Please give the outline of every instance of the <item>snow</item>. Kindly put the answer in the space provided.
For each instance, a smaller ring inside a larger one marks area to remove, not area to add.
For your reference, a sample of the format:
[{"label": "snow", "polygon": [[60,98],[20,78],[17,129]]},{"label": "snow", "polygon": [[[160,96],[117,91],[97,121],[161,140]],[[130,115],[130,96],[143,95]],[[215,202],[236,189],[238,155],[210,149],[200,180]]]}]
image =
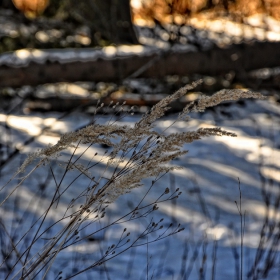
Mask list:
[{"label": "snow", "polygon": [[[20,49],[15,52],[0,54],[0,65],[4,65],[14,67],[26,67],[32,62],[43,64],[47,61],[54,62],[58,62],[62,64],[72,62],[96,61],[99,59],[110,59],[116,57],[125,57],[133,55],[144,56],[150,56],[164,50],[183,52],[192,52],[197,51],[197,45],[206,50],[211,48],[215,44],[219,46],[227,46],[233,43],[239,43],[254,40],[261,41],[280,42],[280,22],[268,16],[262,15],[255,15],[246,19],[244,23],[239,23],[229,18],[224,17],[212,19],[206,16],[193,17],[188,20],[187,25],[178,26],[173,24],[163,24],[162,28],[158,27],[150,28],[149,23],[141,19],[135,20],[135,28],[138,34],[138,38],[140,45],[131,45],[107,46],[102,48],[64,49]],[[40,31],[35,34],[40,41],[48,40],[48,36],[59,37],[58,33],[46,35],[44,31]],[[172,42],[175,44],[169,44],[170,31],[178,35],[178,42]],[[82,37],[74,40],[90,40],[89,38],[76,35]],[[139,1],[132,1],[131,5],[137,7]],[[89,42],[79,42],[85,45],[91,44]],[[16,29],[10,32],[18,32]],[[54,33],[59,31],[53,30]]]},{"label": "snow", "polygon": [[[179,223],[186,229],[161,241],[133,248],[105,263],[106,267],[100,266],[76,277],[76,279],[115,279],[147,279],[147,262],[149,278],[158,279],[212,279],[213,262],[216,266],[214,279],[237,279],[236,268],[241,259],[234,257],[234,249],[240,254],[240,218],[237,206],[240,202],[238,183],[239,178],[242,197],[242,211],[246,211],[245,218],[244,253],[244,278],[253,264],[267,208],[262,197],[263,186],[272,195],[271,202],[279,196],[280,166],[280,112],[279,105],[270,100],[262,101],[246,100],[243,106],[235,103],[225,109],[230,116],[221,118],[218,112],[209,110],[203,114],[192,114],[192,120],[187,123],[182,121],[177,122],[167,131],[178,132],[204,127],[218,126],[237,134],[237,138],[213,137],[194,142],[185,146],[190,151],[187,155],[175,160],[174,164],[185,167],[173,172],[173,177],[167,175],[158,181],[145,199],[145,203],[150,203],[156,200],[167,187],[174,191],[178,186],[182,193],[178,200],[167,201],[158,205],[159,209],[146,218],[114,225],[107,230],[96,234],[97,242],[86,240],[69,247],[59,255],[49,274],[49,279],[54,279],[61,269],[63,278],[75,272],[75,268],[81,268],[88,265],[110,246],[117,243],[125,227],[131,232],[131,240],[146,228],[151,218],[156,222],[164,218],[162,223],[166,229],[172,220],[175,226]],[[7,122],[15,132],[14,140],[20,142],[29,135],[36,136],[35,141],[22,152],[22,156],[35,149],[57,141],[60,134],[73,130],[88,122],[88,116],[83,113],[75,113],[57,121],[58,114],[43,114],[37,113],[24,116],[10,115],[6,119],[4,115],[0,116],[1,123]],[[52,194],[55,187],[53,180],[49,181],[42,198],[39,187],[44,181],[44,166],[31,179],[26,181],[12,197],[10,202],[5,203],[1,210],[1,216],[10,226],[11,231],[18,228],[12,221],[14,200],[19,210],[18,215],[26,217],[20,230],[28,229],[33,217],[39,217]],[[80,235],[85,236],[94,229],[111,222],[135,207],[151,184],[151,179],[146,179],[143,187],[136,189],[131,193],[120,197],[115,204],[109,206],[104,219],[87,227]],[[85,175],[73,186],[68,189],[55,210],[51,212],[46,222],[50,224],[64,214],[70,200],[82,191],[76,186],[87,187],[90,182]],[[83,160],[92,162],[100,160],[105,150],[100,145],[91,148]],[[17,158],[2,171],[1,186],[5,183],[19,164]],[[176,115],[165,117],[157,123],[156,130],[163,131],[175,120]],[[271,206],[269,213],[271,223],[279,221],[279,211]],[[121,122],[130,125],[139,119],[138,115],[124,118]],[[277,266],[269,275],[269,279],[279,279],[279,272]],[[106,123],[112,116],[98,116],[98,123]],[[71,181],[75,173],[65,178],[65,184],[60,191],[62,192]],[[0,193],[2,198],[12,190],[14,183]],[[104,167],[102,165],[90,171],[98,176]],[[62,174],[60,168],[54,169],[58,181]],[[264,176],[266,185],[262,185],[259,172]],[[278,245],[276,248],[276,267],[279,259]],[[100,153],[95,159],[91,156],[96,152]],[[149,241],[158,234],[150,234]],[[58,224],[52,231],[61,229]],[[216,261],[213,256],[216,247]],[[203,249],[206,255],[203,263]],[[62,156],[67,158],[69,151]],[[204,272],[206,277],[200,278]],[[43,130],[48,125],[48,131]]]},{"label": "snow", "polygon": [[15,67],[21,67],[29,65],[32,62],[43,64],[47,62],[45,61],[58,62],[62,64],[77,61],[83,62],[86,61],[95,61],[99,59],[108,59],[114,57],[125,57],[133,55],[137,55],[141,56],[146,55],[151,55],[158,52],[157,48],[153,47],[138,45],[122,45],[117,47],[111,46],[100,48],[92,49],[94,48],[72,49],[50,49],[46,50],[32,49],[21,49],[14,52],[1,54],[0,57],[0,65],[5,65]]}]

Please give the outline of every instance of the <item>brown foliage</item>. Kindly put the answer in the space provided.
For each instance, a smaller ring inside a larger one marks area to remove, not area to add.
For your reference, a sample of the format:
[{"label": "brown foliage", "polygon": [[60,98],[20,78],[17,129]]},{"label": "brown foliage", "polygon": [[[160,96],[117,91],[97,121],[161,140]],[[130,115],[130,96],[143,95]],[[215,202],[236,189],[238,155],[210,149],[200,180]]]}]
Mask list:
[{"label": "brown foliage", "polygon": [[16,8],[25,14],[25,16],[32,18],[36,17],[44,12],[44,11],[49,4],[49,0],[12,0]]},{"label": "brown foliage", "polygon": [[135,19],[140,18],[148,20],[157,20],[161,22],[170,22],[170,16],[179,15],[183,16],[187,16],[199,13],[207,10],[215,12],[225,12],[242,18],[253,15],[259,13],[264,13],[274,17],[280,20],[280,1],[278,0],[206,0],[147,0],[142,2],[143,3],[141,8],[133,10],[134,17]]}]

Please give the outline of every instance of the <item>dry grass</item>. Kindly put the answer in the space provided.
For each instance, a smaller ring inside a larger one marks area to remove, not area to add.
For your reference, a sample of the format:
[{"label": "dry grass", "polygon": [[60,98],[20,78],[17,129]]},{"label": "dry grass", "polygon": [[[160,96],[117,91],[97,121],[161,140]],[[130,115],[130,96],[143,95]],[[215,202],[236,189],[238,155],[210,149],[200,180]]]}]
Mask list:
[{"label": "dry grass", "polygon": [[[1,202],[2,207],[31,175],[36,170],[41,167],[49,171],[55,183],[56,189],[52,199],[42,215],[36,222],[37,228],[23,251],[19,249],[22,239],[16,243],[12,242],[11,249],[0,266],[4,266],[5,262],[12,254],[16,254],[16,260],[11,267],[7,279],[34,279],[44,269],[41,280],[45,278],[59,254],[69,246],[69,240],[74,240],[71,244],[78,242],[74,237],[78,235],[81,228],[90,220],[95,221],[103,217],[107,206],[121,196],[142,185],[142,180],[149,177],[159,179],[161,175],[179,167],[168,164],[174,159],[188,153],[181,147],[186,143],[190,143],[205,137],[214,136],[226,136],[235,137],[235,134],[216,127],[210,128],[201,128],[195,131],[184,131],[179,133],[159,134],[154,129],[157,120],[164,115],[173,101],[181,97],[201,83],[201,81],[197,81],[180,89],[176,92],[158,103],[136,123],[132,126],[120,125],[113,121],[103,125],[95,123],[80,130],[63,135],[57,144],[48,146],[29,155],[13,177],[20,181]],[[79,176],[85,176],[89,181],[88,186],[76,186],[81,189],[80,195],[71,201],[64,213],[53,225],[61,223],[63,225],[58,232],[53,232],[51,237],[40,249],[36,249],[34,254],[33,248],[39,240],[51,227],[42,231],[44,223],[51,211],[55,210],[63,197]],[[178,116],[178,120],[185,119],[187,124],[188,112],[202,112],[208,107],[215,106],[223,101],[236,100],[243,98],[263,98],[262,94],[241,90],[223,90],[210,97],[204,97],[187,105]],[[95,144],[105,144],[111,148],[110,152],[106,153],[97,160],[97,154],[93,155],[91,160],[86,164],[79,163],[86,151]],[[76,274],[99,265],[114,257],[114,252],[111,248],[101,259]],[[75,170],[80,174],[67,187],[63,186],[64,179],[69,172]],[[55,161],[65,168],[58,180],[52,166]],[[61,153],[72,148],[72,153],[67,161],[61,160]],[[97,178],[92,176],[94,170],[102,162],[103,170]],[[156,230],[157,224],[150,224],[144,235]],[[168,236],[184,229],[179,226],[175,231],[171,232]],[[168,198],[172,199],[179,196],[177,191]],[[158,201],[151,205],[152,210],[156,210]],[[129,213],[133,216],[140,207]],[[122,106],[115,106],[117,110],[122,111]],[[81,148],[85,150],[78,155],[77,151]],[[163,194],[167,195],[170,190],[163,190]],[[138,241],[134,240],[130,248]],[[2,192],[8,184],[1,188]],[[133,108],[129,113],[133,114]]]}]

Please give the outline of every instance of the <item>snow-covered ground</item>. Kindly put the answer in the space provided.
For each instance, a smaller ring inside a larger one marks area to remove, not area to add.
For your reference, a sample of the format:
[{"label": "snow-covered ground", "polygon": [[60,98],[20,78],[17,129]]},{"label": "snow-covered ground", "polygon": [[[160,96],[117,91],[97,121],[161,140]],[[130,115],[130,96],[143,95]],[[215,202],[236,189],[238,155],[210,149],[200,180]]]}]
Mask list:
[{"label": "snow-covered ground", "polygon": [[[63,63],[68,63],[74,61],[96,61],[99,59],[109,59],[113,57],[124,57],[134,55],[142,56],[155,54],[163,50],[168,50],[190,52],[201,50],[209,50],[215,45],[225,48],[233,44],[238,44],[244,42],[253,42],[257,41],[280,42],[280,21],[273,18],[265,14],[258,14],[245,18],[243,23],[237,22],[230,17],[215,17],[214,19],[206,13],[198,16],[185,19],[185,24],[175,24],[165,23],[156,26],[143,19],[135,20],[135,28],[140,45],[131,45],[110,46],[94,48],[42,49],[20,49],[13,52],[9,52],[5,53],[0,56],[0,65],[4,65],[16,67],[23,67],[32,62],[43,63],[47,61]],[[19,27],[12,23],[7,23],[7,20],[0,23],[0,27],[6,36],[17,37]],[[43,33],[47,36],[47,42],[52,40],[52,38],[59,38],[62,43],[63,31],[53,28],[49,30],[50,35],[44,31],[40,30],[34,35],[39,41],[38,36]],[[61,34],[58,37],[57,33]],[[31,27],[24,27],[27,29]]]},{"label": "snow-covered ground", "polygon": [[[254,266],[257,252],[262,256],[255,266],[259,273],[249,279],[263,279],[262,272],[269,264],[273,264],[268,279],[279,279],[279,212],[278,201],[280,194],[280,106],[272,100],[259,101],[247,100],[247,101],[221,105],[202,114],[193,114],[189,122],[178,121],[169,128],[168,132],[178,132],[194,130],[200,127],[218,126],[235,133],[239,137],[211,137],[197,141],[183,147],[190,151],[186,155],[172,162],[184,168],[173,172],[157,181],[141,205],[152,203],[169,187],[171,193],[178,187],[182,193],[177,200],[171,200],[157,204],[159,209],[150,213],[147,217],[117,224],[94,236],[98,241],[87,239],[64,250],[57,258],[48,274],[48,279],[66,278],[89,265],[113,244],[117,244],[125,227],[130,233],[131,241],[148,227],[150,221],[158,222],[162,218],[163,228],[156,233],[152,233],[138,241],[142,243],[156,239],[159,234],[166,230],[172,221],[173,225],[166,233],[170,233],[180,223],[185,230],[157,242],[146,245],[134,247],[111,260],[76,277],[76,279],[240,279],[241,239],[240,209],[244,218],[243,259],[243,280]],[[90,118],[87,114],[75,113],[58,120],[59,114],[49,113],[45,114],[36,113],[28,115],[0,115],[0,123],[7,123],[13,130],[11,135],[13,143],[19,145],[32,134],[36,140],[26,147],[19,156],[1,171],[1,187],[9,179],[27,153],[57,142],[61,133],[69,132],[88,123]],[[55,187],[54,181],[49,171],[43,167],[21,186],[1,208],[1,218],[14,240],[18,240],[34,220],[40,216]],[[146,179],[142,187],[120,198],[106,210],[106,216],[80,233],[81,238],[96,229],[114,221],[134,208],[142,198],[151,184],[151,179]],[[65,193],[55,211],[51,212],[50,218],[45,221],[45,225],[49,225],[64,214],[70,200],[80,193],[79,186],[88,186],[88,178],[82,177]],[[175,119],[176,115],[168,115],[157,122],[156,131],[164,131]],[[97,145],[85,156],[84,161],[93,161],[92,156],[96,151],[102,155],[106,148]],[[1,191],[1,200],[11,191],[19,180],[15,180]],[[125,117],[121,122],[131,125],[140,118],[139,115]],[[257,250],[260,243],[261,233],[264,224],[269,225],[265,230],[261,251]],[[113,116],[98,116],[98,122],[105,123]],[[53,166],[57,180],[61,174],[61,168]],[[65,181],[65,185],[69,184],[75,175],[70,175]],[[96,177],[102,170],[102,166],[95,169]],[[2,280],[6,271],[0,270]],[[48,241],[42,238],[38,245]],[[52,231],[58,230],[60,226],[55,226]],[[270,215],[266,223],[266,215]],[[241,193],[240,202],[239,181]],[[51,128],[43,130],[47,126]]]}]

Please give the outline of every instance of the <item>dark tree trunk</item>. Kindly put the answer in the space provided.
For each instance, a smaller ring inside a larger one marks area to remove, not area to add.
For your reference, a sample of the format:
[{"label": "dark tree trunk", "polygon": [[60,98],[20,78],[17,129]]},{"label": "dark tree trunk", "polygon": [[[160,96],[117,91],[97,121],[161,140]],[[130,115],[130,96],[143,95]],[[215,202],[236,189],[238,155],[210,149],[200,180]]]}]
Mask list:
[{"label": "dark tree trunk", "polygon": [[124,44],[137,44],[138,42],[133,26],[131,17],[130,4],[130,0],[81,0],[79,1],[73,0],[70,1],[71,4],[69,12],[71,16],[78,21],[87,25],[91,27],[93,38],[97,41],[95,42],[102,45],[107,43]]}]

